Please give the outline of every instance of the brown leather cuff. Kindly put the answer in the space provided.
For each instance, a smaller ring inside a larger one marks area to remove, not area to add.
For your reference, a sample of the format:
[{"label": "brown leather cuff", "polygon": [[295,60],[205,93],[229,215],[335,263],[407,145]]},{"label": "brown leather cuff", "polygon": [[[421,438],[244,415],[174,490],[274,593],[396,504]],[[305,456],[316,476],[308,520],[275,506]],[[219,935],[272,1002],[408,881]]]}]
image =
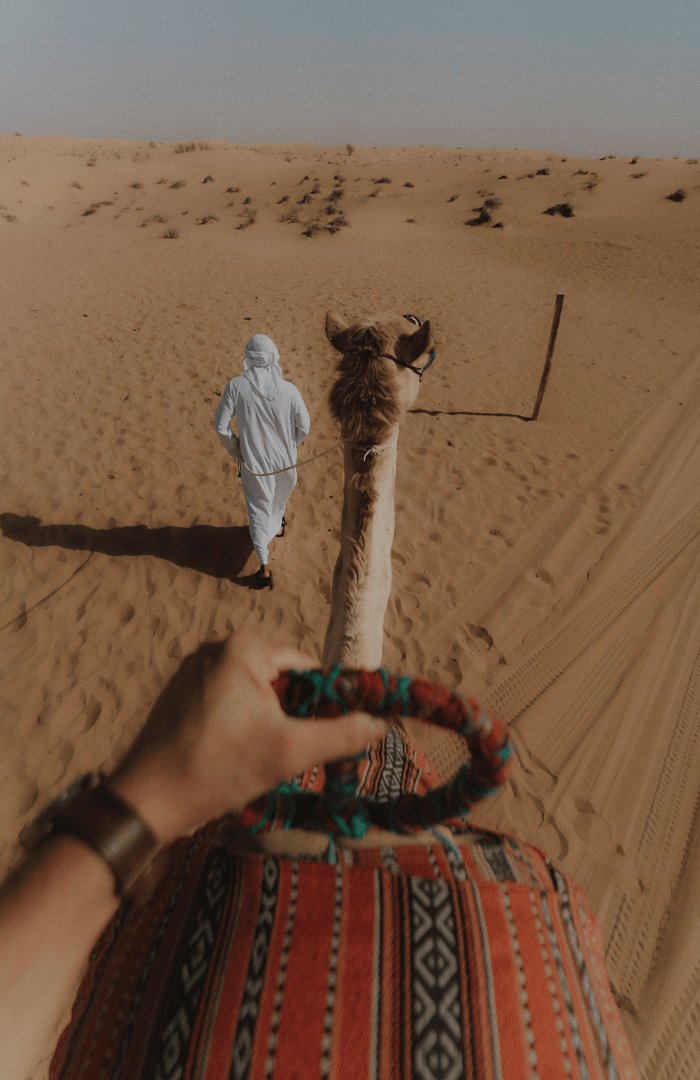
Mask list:
[{"label": "brown leather cuff", "polygon": [[162,845],[138,815],[102,781],[97,786],[84,788],[64,807],[57,811],[52,821],[53,831],[72,835],[84,841],[107,862],[114,876],[116,894],[122,899],[155,857]]}]

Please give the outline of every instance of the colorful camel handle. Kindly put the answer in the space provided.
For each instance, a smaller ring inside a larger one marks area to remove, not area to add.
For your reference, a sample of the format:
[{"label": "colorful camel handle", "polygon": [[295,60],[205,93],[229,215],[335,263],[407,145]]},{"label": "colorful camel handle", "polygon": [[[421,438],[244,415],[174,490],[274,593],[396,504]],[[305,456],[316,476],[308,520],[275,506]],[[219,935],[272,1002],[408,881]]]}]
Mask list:
[{"label": "colorful camel handle", "polygon": [[462,766],[451,782],[420,796],[409,792],[387,802],[357,796],[358,766],[365,755],[326,765],[324,793],[320,794],[303,791],[293,784],[284,784],[244,810],[241,822],[253,832],[278,828],[303,828],[360,839],[372,825],[398,833],[422,830],[446,820],[465,817],[475,803],[497,791],[507,779],[511,749],[503,723],[493,721],[474,699],[464,698],[426,680],[393,675],[383,670],[350,670],[335,666],[330,670],[284,671],[272,684],[286,713],[298,717],[334,717],[353,710],[362,710],[379,717],[413,717],[455,732],[464,739],[472,759]]}]

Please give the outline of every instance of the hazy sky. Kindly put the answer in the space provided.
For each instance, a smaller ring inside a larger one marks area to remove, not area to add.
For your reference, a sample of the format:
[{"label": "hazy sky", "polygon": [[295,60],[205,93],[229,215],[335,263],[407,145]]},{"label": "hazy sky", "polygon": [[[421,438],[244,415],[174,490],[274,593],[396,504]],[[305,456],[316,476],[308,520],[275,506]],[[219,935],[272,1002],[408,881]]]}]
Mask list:
[{"label": "hazy sky", "polygon": [[0,0],[0,132],[160,138],[225,138],[237,142],[315,142],[329,144],[438,144],[469,146],[530,146],[584,154],[623,153],[700,155],[700,0],[432,0],[143,0]]}]

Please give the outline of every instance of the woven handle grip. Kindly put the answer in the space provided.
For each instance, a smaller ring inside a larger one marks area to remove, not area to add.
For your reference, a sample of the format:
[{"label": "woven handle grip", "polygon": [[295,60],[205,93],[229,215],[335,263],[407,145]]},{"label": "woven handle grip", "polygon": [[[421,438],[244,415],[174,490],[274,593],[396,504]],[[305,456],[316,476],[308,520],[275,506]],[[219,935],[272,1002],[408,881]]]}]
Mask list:
[{"label": "woven handle grip", "polygon": [[283,672],[273,684],[284,712],[297,717],[333,717],[358,709],[380,717],[413,717],[452,731],[464,739],[471,756],[451,782],[422,796],[408,793],[386,803],[357,796],[358,766],[364,755],[327,765],[323,795],[294,789],[293,785],[283,785],[245,810],[242,822],[253,831],[275,828],[309,828],[332,834],[361,838],[372,825],[398,833],[422,830],[449,819],[465,817],[475,803],[497,791],[506,780],[511,752],[504,724],[493,721],[474,699],[466,699],[426,680],[388,674],[385,670],[347,670],[337,666],[327,672],[320,670]]}]

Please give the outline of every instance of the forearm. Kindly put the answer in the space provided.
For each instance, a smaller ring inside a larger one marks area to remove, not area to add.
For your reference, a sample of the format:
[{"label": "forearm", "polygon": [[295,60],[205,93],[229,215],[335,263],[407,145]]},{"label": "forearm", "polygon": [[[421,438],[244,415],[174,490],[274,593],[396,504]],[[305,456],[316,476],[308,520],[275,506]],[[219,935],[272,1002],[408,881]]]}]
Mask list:
[{"label": "forearm", "polygon": [[46,1053],[63,1010],[68,1003],[96,940],[118,907],[112,874],[105,862],[84,843],[71,837],[57,836],[46,841],[0,890],[0,1073],[2,1080],[24,1080],[42,1053]]}]

